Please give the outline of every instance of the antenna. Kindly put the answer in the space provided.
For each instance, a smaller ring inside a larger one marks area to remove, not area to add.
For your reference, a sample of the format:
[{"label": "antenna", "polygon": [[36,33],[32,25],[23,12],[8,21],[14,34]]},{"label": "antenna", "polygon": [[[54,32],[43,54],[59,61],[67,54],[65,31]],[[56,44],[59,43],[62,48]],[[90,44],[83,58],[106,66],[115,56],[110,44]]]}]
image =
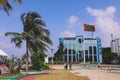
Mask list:
[{"label": "antenna", "polygon": [[113,52],[113,34],[111,32],[111,52]]},{"label": "antenna", "polygon": [[113,41],[113,34],[111,32],[111,41]]}]

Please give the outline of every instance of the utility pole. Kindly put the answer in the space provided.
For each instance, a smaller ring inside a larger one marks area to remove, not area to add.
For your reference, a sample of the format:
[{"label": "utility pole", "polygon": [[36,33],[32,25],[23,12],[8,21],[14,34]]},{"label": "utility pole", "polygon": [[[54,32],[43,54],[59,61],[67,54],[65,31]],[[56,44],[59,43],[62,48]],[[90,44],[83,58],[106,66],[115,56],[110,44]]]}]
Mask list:
[{"label": "utility pole", "polygon": [[51,70],[53,67],[53,47],[51,50]]}]

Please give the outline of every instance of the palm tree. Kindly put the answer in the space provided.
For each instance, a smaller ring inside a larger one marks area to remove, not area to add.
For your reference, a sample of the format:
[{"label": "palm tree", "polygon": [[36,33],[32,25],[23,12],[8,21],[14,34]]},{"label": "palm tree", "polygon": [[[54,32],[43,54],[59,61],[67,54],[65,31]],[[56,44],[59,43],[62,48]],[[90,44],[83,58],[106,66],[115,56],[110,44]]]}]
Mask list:
[{"label": "palm tree", "polygon": [[14,42],[17,47],[21,47],[21,43],[24,41],[26,41],[26,71],[28,71],[28,52],[34,51],[36,52],[41,49],[44,50],[46,50],[51,47],[48,46],[52,45],[52,42],[49,37],[50,37],[50,33],[49,30],[47,30],[45,26],[46,26],[40,15],[35,12],[29,12],[27,13],[28,14],[24,13],[21,15],[21,19],[23,24],[23,32],[21,33],[13,32],[9,32],[5,33],[6,37],[8,35],[12,35],[13,37],[11,38],[11,42]]},{"label": "palm tree", "polygon": [[[7,12],[8,16],[9,14],[9,13],[12,9],[12,7],[9,2],[8,0],[0,0],[0,9],[5,10],[3,11]],[[12,0],[15,2],[20,4],[22,1],[23,0]]]}]

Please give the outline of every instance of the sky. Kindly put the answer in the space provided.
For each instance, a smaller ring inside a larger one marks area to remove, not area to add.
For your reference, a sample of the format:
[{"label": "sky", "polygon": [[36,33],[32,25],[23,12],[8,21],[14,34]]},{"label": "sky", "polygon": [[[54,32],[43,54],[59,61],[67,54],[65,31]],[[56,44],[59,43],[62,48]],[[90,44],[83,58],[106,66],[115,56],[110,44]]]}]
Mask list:
[{"label": "sky", "polygon": [[[0,10],[0,49],[7,53],[9,56],[14,55],[18,57],[21,57],[25,52],[25,43],[23,43],[21,48],[19,48],[15,47],[14,43],[11,43],[10,40],[11,36],[4,36],[5,32],[20,32],[20,34],[23,30],[23,25],[20,19],[20,15],[23,13],[33,12],[37,12],[38,14],[42,16],[42,20],[45,21],[46,25],[46,28],[50,30],[51,34],[50,37],[53,43],[53,45],[54,46],[50,47],[54,49],[54,53],[56,52],[59,44],[59,38],[62,37],[74,37],[80,35],[81,35],[87,38],[90,37],[92,33],[88,32],[84,32],[84,28],[83,25],[84,23],[96,25],[95,26],[96,31],[94,33],[94,37],[98,37],[101,38],[102,46],[103,47],[110,47],[111,35],[112,33],[113,35],[113,39],[120,38],[120,0],[22,0],[22,4],[18,5],[20,4],[13,3],[13,1],[11,0],[9,0],[11,5],[12,5],[13,9],[9,16],[4,11]],[[47,53],[49,57],[50,56],[52,55],[50,51],[48,51]]]}]

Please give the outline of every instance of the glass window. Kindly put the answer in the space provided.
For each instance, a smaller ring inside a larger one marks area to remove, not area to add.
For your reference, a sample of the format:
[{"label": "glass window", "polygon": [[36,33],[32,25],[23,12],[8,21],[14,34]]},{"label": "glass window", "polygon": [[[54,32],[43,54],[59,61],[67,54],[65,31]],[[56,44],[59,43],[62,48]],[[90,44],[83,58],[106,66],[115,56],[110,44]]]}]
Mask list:
[{"label": "glass window", "polygon": [[73,61],[74,63],[76,59],[74,55],[73,57]]},{"label": "glass window", "polygon": [[92,62],[92,56],[90,56],[90,62]]},{"label": "glass window", "polygon": [[85,50],[85,54],[88,55],[88,50]]},{"label": "glass window", "polygon": [[73,54],[75,54],[75,50],[73,48]]},{"label": "glass window", "polygon": [[68,53],[71,54],[71,50],[70,48]]},{"label": "glass window", "polygon": [[66,55],[67,53],[67,49],[66,47],[64,51],[65,53]]},{"label": "glass window", "polygon": [[89,53],[92,54],[92,46],[90,46],[89,49]]},{"label": "glass window", "polygon": [[86,62],[89,62],[88,57],[89,56],[85,56]]},{"label": "glass window", "polygon": [[71,56],[69,56],[69,62],[71,62]]},{"label": "glass window", "polygon": [[96,46],[93,47],[94,51],[94,54],[97,54],[96,47]]},{"label": "glass window", "polygon": [[97,62],[97,56],[94,56],[94,62]]}]

